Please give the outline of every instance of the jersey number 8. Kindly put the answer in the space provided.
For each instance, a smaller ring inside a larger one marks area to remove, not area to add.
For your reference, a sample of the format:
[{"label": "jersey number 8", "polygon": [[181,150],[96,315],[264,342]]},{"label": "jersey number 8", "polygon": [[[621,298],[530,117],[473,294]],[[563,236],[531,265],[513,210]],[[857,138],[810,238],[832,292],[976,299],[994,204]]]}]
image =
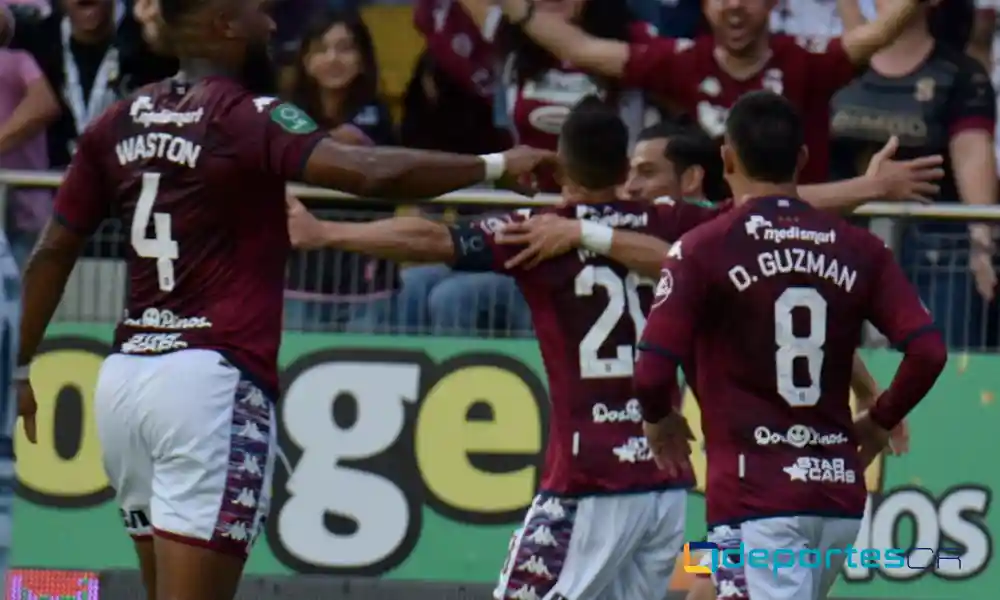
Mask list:
[{"label": "jersey number 8", "polygon": [[[778,392],[791,407],[806,407],[815,406],[819,401],[822,392],[820,381],[824,357],[824,345],[826,341],[827,317],[827,302],[814,288],[788,288],[776,299],[774,307],[775,341],[777,348],[775,363],[776,367],[776,386]],[[808,312],[809,331],[807,336],[796,336],[793,330],[793,311],[797,308]],[[809,378],[809,385],[799,387],[794,380],[794,364],[797,359],[805,361],[806,368]]]},{"label": "jersey number 8", "polygon": [[[140,193],[132,220],[130,236],[131,245],[138,256],[156,260],[158,287],[162,292],[170,292],[175,288],[174,266],[173,261],[179,257],[179,246],[172,236],[171,214],[163,212],[153,212],[153,207],[158,195],[160,180],[160,173],[143,173]],[[151,219],[154,226],[154,237],[146,237]]]}]

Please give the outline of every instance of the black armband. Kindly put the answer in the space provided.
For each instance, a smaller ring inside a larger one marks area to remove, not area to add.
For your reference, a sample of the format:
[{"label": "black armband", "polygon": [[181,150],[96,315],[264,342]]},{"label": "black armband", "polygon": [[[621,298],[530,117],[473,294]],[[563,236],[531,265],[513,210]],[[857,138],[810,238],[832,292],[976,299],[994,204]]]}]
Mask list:
[{"label": "black armband", "polygon": [[457,270],[480,272],[494,270],[494,259],[492,246],[487,239],[487,235],[479,226],[471,225],[457,225],[450,228],[454,248],[455,260],[453,268]]}]

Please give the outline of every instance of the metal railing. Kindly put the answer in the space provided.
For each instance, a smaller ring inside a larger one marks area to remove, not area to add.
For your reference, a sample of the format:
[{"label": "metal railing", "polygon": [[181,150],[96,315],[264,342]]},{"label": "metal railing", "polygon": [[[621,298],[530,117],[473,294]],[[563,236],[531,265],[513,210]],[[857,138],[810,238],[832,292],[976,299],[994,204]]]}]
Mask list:
[{"label": "metal railing", "polygon": [[[294,254],[289,263],[289,282],[286,294],[286,325],[289,329],[375,333],[442,334],[499,337],[532,335],[528,309],[512,280],[497,274],[454,273],[442,265],[396,265],[350,253],[320,251]],[[996,301],[990,304],[980,301],[969,272],[967,236],[958,222],[973,221],[1000,222],[1000,207],[876,202],[857,209],[854,216],[865,219],[871,229],[891,246],[932,312],[942,324],[951,346],[976,350],[995,348],[1000,342],[1000,323]],[[93,237],[70,282],[57,316],[58,320],[112,322],[121,314],[126,280],[123,261],[125,234],[119,221],[107,220]],[[377,199],[357,198],[344,193],[292,184],[288,191],[303,199],[322,218],[357,221],[388,216],[405,209]],[[445,208],[464,207],[464,216],[555,203],[558,197],[546,194],[528,198],[501,191],[469,189],[421,202],[420,212],[441,217]],[[7,215],[5,190],[10,187],[58,187],[63,174],[0,170],[0,217]]]}]

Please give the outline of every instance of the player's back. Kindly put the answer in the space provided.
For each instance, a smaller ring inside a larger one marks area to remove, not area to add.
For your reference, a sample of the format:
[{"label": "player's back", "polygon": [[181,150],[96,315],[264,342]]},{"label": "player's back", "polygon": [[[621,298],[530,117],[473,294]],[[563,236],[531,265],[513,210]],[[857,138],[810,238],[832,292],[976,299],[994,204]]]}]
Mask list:
[{"label": "player's back", "polygon": [[276,142],[256,115],[269,109],[275,98],[254,98],[232,79],[210,78],[189,84],[170,79],[141,89],[134,96],[115,105],[89,130],[78,151],[98,156],[104,188],[110,191],[110,212],[121,218],[128,237],[128,295],[126,316],[115,334],[117,351],[130,354],[156,354],[188,348],[208,348],[220,351],[274,395],[277,387],[276,363],[281,323],[283,285],[289,242],[285,225],[284,181],[267,148]]},{"label": "player's back", "polygon": [[[533,323],[548,376],[551,404],[550,432],[542,490],[570,494],[653,490],[687,486],[692,480],[692,475],[677,482],[656,468],[642,432],[638,401],[634,398],[631,381],[636,353],[635,347],[644,328],[653,297],[654,281],[639,275],[607,257],[585,251],[576,251],[555,258],[528,272],[530,278],[517,277],[532,314]],[[560,215],[659,236],[656,207],[633,202],[619,202],[610,204],[570,206],[559,210]]]},{"label": "player's back", "polygon": [[758,517],[793,513],[860,517],[865,499],[863,475],[853,435],[849,396],[853,354],[858,346],[878,273],[876,259],[884,246],[869,233],[795,199],[761,198],[752,200],[699,229],[681,243],[682,256],[689,238],[699,261],[694,267],[704,271],[708,302],[696,332],[694,365],[686,365],[701,406],[709,470],[708,485],[709,521],[716,524]]}]

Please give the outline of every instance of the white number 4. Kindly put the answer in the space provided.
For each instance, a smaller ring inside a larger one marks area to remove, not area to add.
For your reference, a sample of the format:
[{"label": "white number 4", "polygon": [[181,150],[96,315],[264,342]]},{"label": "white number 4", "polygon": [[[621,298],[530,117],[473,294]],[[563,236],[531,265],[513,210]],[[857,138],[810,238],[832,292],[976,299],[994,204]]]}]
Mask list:
[{"label": "white number 4", "polygon": [[[144,173],[140,193],[132,220],[130,242],[138,257],[156,259],[158,285],[161,291],[170,292],[175,288],[174,267],[173,261],[179,257],[179,246],[172,236],[172,222],[170,214],[163,212],[153,213],[153,206],[157,198],[161,176],[157,173]],[[155,236],[150,238],[145,235],[152,217]]]}]

